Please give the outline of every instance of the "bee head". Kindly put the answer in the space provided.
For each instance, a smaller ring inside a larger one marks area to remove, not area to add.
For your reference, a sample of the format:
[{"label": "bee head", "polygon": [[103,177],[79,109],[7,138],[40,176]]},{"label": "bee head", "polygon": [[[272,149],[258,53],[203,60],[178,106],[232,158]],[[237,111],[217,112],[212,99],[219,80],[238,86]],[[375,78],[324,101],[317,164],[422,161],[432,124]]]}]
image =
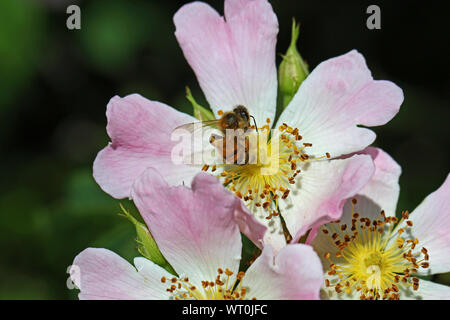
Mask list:
[{"label": "bee head", "polygon": [[248,123],[250,118],[248,110],[244,106],[240,105],[239,105],[233,109],[233,112],[239,117],[246,123]]}]

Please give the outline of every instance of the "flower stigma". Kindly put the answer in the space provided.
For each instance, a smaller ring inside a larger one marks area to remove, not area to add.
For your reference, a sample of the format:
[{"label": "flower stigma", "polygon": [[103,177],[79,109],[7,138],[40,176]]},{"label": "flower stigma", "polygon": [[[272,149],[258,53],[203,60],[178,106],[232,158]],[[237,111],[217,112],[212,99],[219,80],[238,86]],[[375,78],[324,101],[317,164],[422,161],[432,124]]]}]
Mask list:
[{"label": "flower stigma", "polygon": [[[366,217],[362,217],[354,210],[357,200],[352,198],[352,221],[350,229],[339,221],[329,223],[322,227],[322,231],[333,244],[335,252],[326,252],[324,257],[330,261],[325,282],[326,287],[335,289],[331,292],[352,294],[355,290],[362,300],[376,300],[380,299],[399,300],[400,296],[399,291],[412,289],[417,291],[419,287],[419,278],[413,276],[420,268],[425,269],[429,267],[429,255],[427,249],[415,250],[420,240],[403,239],[402,234],[407,234],[413,224],[409,217],[408,211],[402,212],[400,223],[396,217],[386,217],[385,212],[381,210],[380,217],[372,221]],[[404,221],[406,227],[400,227]],[[332,253],[336,258],[332,258]]]}]

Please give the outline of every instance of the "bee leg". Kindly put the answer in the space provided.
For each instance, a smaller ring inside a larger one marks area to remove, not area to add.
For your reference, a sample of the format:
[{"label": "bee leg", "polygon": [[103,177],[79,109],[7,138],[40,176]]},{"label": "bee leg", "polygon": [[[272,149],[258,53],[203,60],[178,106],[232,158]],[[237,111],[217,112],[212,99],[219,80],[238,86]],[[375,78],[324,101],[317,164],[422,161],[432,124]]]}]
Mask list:
[{"label": "bee leg", "polygon": [[212,134],[209,139],[209,142],[213,145],[217,144],[216,143],[216,140],[222,140],[223,138],[222,136],[214,134]]},{"label": "bee leg", "polygon": [[225,161],[226,157],[225,150],[226,152],[226,145],[224,137],[219,135],[212,134],[210,138],[209,139],[210,144],[215,147],[218,153],[222,155],[223,160]]}]

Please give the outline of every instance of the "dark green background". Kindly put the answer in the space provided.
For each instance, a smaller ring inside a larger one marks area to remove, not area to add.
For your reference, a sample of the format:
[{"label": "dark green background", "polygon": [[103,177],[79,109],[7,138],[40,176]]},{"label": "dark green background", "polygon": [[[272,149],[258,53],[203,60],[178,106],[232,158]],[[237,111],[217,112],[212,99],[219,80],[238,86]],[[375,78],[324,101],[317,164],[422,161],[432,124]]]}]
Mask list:
[{"label": "dark green background", "polygon": [[[138,92],[150,99],[162,101],[190,113],[190,105],[184,97],[184,87],[188,84],[199,101],[206,105],[193,73],[185,61],[173,34],[172,16],[183,2],[177,1],[111,0],[73,1],[1,0],[0,5],[0,132],[1,154],[0,207],[0,299],[63,299],[76,297],[75,291],[66,289],[66,270],[77,253],[89,246],[106,247],[129,259],[136,255],[133,226],[118,215],[118,202],[102,192],[92,178],[92,164],[97,152],[107,144],[105,109],[111,96]],[[408,1],[372,2],[380,5],[382,13],[382,30],[369,31],[365,26],[367,1],[277,1],[271,2],[281,24],[277,53],[283,53],[289,43],[291,19],[294,15],[301,24],[299,47],[302,54],[312,68],[322,61],[355,48],[364,54],[375,78],[392,80],[404,89],[405,101],[399,114],[388,125],[374,129],[378,136],[376,144],[390,153],[403,167],[399,208],[413,210],[426,195],[441,185],[449,170],[449,35],[446,12],[437,2],[428,1],[421,5]],[[77,2],[82,11],[82,30],[69,31],[66,27],[66,5]],[[223,1],[208,1],[221,12]],[[434,279],[450,285],[449,275]]]}]

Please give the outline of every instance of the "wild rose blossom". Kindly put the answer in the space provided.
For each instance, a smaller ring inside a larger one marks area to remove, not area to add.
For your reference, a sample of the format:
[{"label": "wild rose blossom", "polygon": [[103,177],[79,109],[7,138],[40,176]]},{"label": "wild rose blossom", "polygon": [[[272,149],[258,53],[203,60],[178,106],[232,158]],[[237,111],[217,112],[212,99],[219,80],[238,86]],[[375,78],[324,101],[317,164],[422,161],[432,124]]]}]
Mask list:
[{"label": "wild rose blossom", "polygon": [[[373,173],[373,164],[368,156],[360,155],[345,159],[335,159],[340,156],[362,150],[374,141],[375,133],[358,125],[370,127],[386,124],[397,112],[403,100],[402,90],[390,81],[374,81],[362,55],[354,50],[346,54],[323,62],[317,66],[303,83],[273,128],[279,130],[271,139],[278,139],[278,148],[271,157],[269,164],[232,165],[220,168],[210,167],[205,163],[198,165],[173,163],[171,156],[173,148],[178,144],[170,139],[175,127],[198,120],[162,103],[145,99],[137,94],[112,98],[107,107],[107,132],[112,141],[97,156],[93,169],[94,177],[103,190],[116,198],[132,197],[132,184],[147,168],[152,167],[159,171],[170,185],[189,185],[194,175],[204,168],[215,175],[249,207],[257,219],[269,227],[264,240],[278,250],[287,243],[279,215],[283,217],[288,231],[295,242],[310,228],[341,215],[343,202],[361,189]],[[269,130],[274,122],[277,96],[277,73],[275,61],[275,52],[278,22],[270,4],[265,0],[225,0],[225,17],[221,17],[215,10],[205,3],[197,2],[185,5],[175,14],[176,37],[188,62],[192,68],[215,116],[219,117],[220,111],[230,111],[237,105],[244,105],[255,119],[258,127]],[[268,168],[273,169],[271,175],[262,172]]]},{"label": "wild rose blossom", "polygon": [[[308,242],[312,245],[321,257],[325,272],[325,287],[323,291],[323,298],[337,299],[450,299],[450,287],[418,278],[417,275],[426,276],[450,271],[450,236],[448,231],[450,227],[450,174],[439,189],[429,195],[411,214],[406,211],[402,211],[402,217],[399,222],[395,216],[399,190],[398,180],[401,173],[400,166],[388,155],[380,149],[369,148],[364,152],[372,155],[377,169],[371,180],[355,198],[346,202],[343,215],[339,222],[328,223],[313,231]],[[317,237],[313,237],[318,230]]]},{"label": "wild rose blossom", "polygon": [[191,189],[184,186],[170,187],[154,169],[148,169],[136,182],[132,189],[133,199],[162,253],[177,273],[173,275],[144,257],[134,258],[134,266],[116,254],[106,249],[92,248],[85,249],[74,259],[73,268],[78,268],[79,279],[73,279],[81,291],[79,295],[80,299],[266,299],[318,299],[323,277],[320,259],[310,246],[299,244],[284,247],[275,258],[271,245],[265,246],[261,254],[248,269],[245,273],[238,270],[241,257],[242,242],[238,224],[246,219],[246,226],[255,237],[261,239],[266,228],[257,222],[247,210],[242,210],[241,202],[224,188],[216,178],[205,173],[200,173],[194,178]]}]

